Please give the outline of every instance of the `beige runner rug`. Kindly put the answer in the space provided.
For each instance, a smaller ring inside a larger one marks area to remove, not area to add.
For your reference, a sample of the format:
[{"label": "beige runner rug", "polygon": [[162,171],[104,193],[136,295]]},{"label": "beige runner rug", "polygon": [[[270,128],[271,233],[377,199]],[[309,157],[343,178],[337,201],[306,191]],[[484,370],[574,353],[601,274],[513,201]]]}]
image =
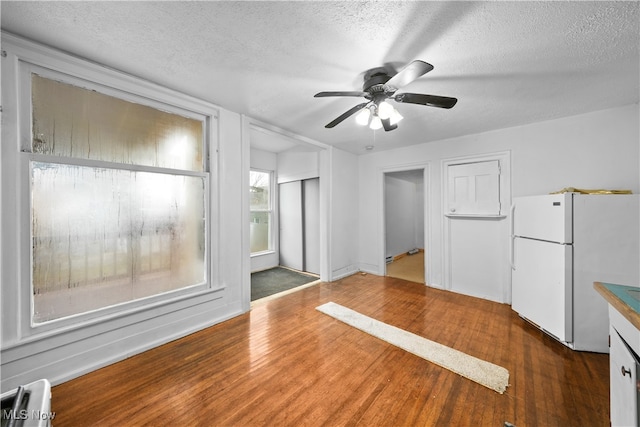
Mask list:
[{"label": "beige runner rug", "polygon": [[315,307],[319,311],[371,335],[383,340],[413,354],[476,382],[501,394],[505,392],[509,379],[509,372],[504,368],[427,339],[396,327],[384,323],[332,302]]}]

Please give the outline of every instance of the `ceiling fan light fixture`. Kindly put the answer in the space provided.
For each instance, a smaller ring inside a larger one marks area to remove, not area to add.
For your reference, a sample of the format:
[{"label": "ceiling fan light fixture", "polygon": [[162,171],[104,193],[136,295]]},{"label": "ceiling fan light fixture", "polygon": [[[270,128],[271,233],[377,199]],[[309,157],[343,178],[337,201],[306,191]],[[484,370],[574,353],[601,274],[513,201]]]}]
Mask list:
[{"label": "ceiling fan light fixture", "polygon": [[[327,124],[324,128],[332,128],[353,115],[357,115],[355,118],[357,123],[364,126],[368,124],[371,129],[376,130],[382,128],[387,132],[398,128],[397,123],[404,118],[387,101],[392,98],[396,103],[412,104],[449,109],[457,103],[457,98],[416,93],[396,92],[433,69],[432,65],[420,60],[414,60],[392,76],[389,75],[387,67],[380,67],[367,71],[364,76],[364,82],[362,91],[328,91],[316,93],[313,97],[364,97],[367,101],[354,106]],[[365,109],[369,111],[360,111]]]},{"label": "ceiling fan light fixture", "polygon": [[371,114],[370,110],[368,108],[364,108],[356,115],[355,119],[357,124],[364,126],[368,125],[370,120]]},{"label": "ceiling fan light fixture", "polygon": [[395,110],[392,105],[386,102],[387,101],[383,101],[379,103],[378,108],[378,114],[379,118],[383,120],[391,118],[393,113]]},{"label": "ceiling fan light fixture", "polygon": [[393,125],[397,124],[399,122],[403,119],[403,116],[395,109],[393,109],[393,111],[390,117],[390,124]]},{"label": "ceiling fan light fixture", "polygon": [[371,119],[370,126],[369,124],[370,129],[375,130],[382,128],[382,122],[379,116],[374,115]]}]

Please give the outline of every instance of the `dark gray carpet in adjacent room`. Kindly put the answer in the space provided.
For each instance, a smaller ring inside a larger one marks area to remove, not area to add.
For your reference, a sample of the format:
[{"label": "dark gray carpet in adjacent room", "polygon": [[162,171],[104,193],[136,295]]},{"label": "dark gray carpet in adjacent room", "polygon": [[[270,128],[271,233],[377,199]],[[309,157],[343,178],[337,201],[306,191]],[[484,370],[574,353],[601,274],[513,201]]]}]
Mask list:
[{"label": "dark gray carpet in adjacent room", "polygon": [[280,267],[276,267],[271,269],[258,272],[251,274],[251,301],[259,299],[281,292],[318,280],[317,276],[303,273]]}]

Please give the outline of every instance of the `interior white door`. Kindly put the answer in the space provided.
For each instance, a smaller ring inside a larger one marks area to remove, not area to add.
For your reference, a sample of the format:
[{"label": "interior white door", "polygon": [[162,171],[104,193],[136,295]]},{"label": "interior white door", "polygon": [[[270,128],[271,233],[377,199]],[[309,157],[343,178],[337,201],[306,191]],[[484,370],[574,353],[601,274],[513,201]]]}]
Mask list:
[{"label": "interior white door", "polygon": [[514,269],[512,275],[512,308],[521,315],[564,342],[572,342],[572,246],[552,243],[530,239],[516,238],[514,242]]},{"label": "interior white door", "polygon": [[304,269],[303,224],[302,185],[301,181],[294,181],[285,183],[279,184],[279,221],[280,231],[279,235],[280,261],[280,265],[301,271]]},{"label": "interior white door", "polygon": [[320,207],[319,178],[315,178],[302,181],[303,189],[303,197],[304,211],[303,215],[304,229],[304,271],[319,274],[320,268]]}]

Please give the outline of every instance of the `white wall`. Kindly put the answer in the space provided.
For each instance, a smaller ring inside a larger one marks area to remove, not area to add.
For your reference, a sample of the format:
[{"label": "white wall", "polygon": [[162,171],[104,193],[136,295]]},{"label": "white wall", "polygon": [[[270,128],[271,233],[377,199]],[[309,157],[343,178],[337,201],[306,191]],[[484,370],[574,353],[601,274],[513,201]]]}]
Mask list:
[{"label": "white wall", "polygon": [[[445,234],[445,220],[442,207],[442,161],[450,158],[509,151],[511,155],[511,182],[512,196],[544,194],[570,186],[580,188],[622,188],[640,192],[640,161],[639,110],[637,104],[570,117],[423,144],[415,146],[359,156],[359,234],[358,249],[360,270],[384,275],[384,239],[381,235],[383,228],[377,209],[381,206],[382,171],[397,168],[406,168],[419,163],[429,164],[429,201],[426,214],[430,226],[429,239],[426,243],[430,266],[428,285],[453,289],[456,284],[447,281],[464,281],[461,292],[509,303],[509,280],[504,277],[508,270],[508,220],[489,222],[473,221],[454,225],[469,238],[462,242],[446,240],[451,237]],[[445,240],[464,262],[452,266],[456,271],[445,272]],[[499,257],[500,265],[492,264],[482,269],[481,257],[494,253]],[[491,288],[488,284],[494,275],[500,275],[500,289]],[[480,287],[473,288],[474,283],[483,283]]]},{"label": "white wall", "polygon": [[639,155],[640,140],[639,131],[639,113],[638,104],[600,111],[582,115],[509,129],[496,133],[496,143],[512,149],[512,188],[514,197],[537,194],[543,194],[569,186],[580,188],[622,188],[640,192]]},{"label": "white wall", "polygon": [[271,152],[250,148],[250,166],[257,169],[269,171],[277,171],[277,154]]},{"label": "white wall", "polygon": [[[330,279],[335,280],[350,275],[358,271],[358,264],[357,259],[359,222],[370,214],[362,211],[358,216],[358,156],[333,147],[328,150],[330,159],[330,214],[329,224],[330,267]],[[324,183],[321,178],[320,185]],[[377,211],[371,213],[377,215]]]},{"label": "white wall", "polygon": [[309,152],[286,151],[277,154],[278,169],[278,183],[282,183],[319,177],[319,157],[318,152],[313,151]]}]

